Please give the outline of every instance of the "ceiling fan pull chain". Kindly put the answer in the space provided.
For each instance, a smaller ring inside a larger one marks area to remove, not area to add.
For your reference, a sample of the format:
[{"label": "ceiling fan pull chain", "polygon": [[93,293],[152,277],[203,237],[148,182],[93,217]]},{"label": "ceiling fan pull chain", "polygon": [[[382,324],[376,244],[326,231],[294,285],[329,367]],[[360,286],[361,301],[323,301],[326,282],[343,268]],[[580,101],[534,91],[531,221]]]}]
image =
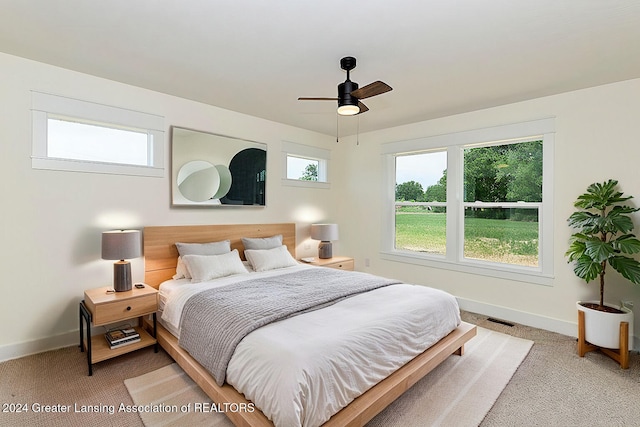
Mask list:
[{"label": "ceiling fan pull chain", "polygon": [[339,141],[339,117],[340,116],[336,115],[336,143],[340,142]]},{"label": "ceiling fan pull chain", "polygon": [[359,146],[359,120],[360,120],[358,116],[357,119],[357,136],[356,134],[357,140],[357,146]]}]

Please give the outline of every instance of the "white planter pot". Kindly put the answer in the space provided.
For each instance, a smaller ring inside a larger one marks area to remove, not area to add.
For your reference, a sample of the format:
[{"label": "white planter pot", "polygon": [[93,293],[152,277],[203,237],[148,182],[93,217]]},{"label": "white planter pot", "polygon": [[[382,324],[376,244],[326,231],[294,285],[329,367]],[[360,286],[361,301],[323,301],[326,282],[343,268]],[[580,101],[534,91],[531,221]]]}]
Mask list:
[{"label": "white planter pot", "polygon": [[[604,304],[607,306],[616,308],[624,312],[620,314],[614,313],[609,313],[592,309],[583,306],[578,301],[577,309],[584,312],[585,322],[585,339],[590,343],[597,346],[612,349],[620,349],[620,322],[629,322],[629,349],[633,348],[633,329],[634,319],[633,312],[625,306],[621,308],[610,304]],[[599,304],[599,301],[586,301],[584,302]]]}]

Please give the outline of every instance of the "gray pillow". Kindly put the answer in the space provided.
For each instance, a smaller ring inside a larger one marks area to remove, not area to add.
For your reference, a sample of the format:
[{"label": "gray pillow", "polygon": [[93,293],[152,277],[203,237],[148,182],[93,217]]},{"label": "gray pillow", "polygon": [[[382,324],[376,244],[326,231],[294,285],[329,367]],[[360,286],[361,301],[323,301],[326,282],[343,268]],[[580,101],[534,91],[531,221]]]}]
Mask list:
[{"label": "gray pillow", "polygon": [[275,236],[263,238],[242,238],[243,245],[245,250],[263,250],[272,249],[277,247],[282,246],[283,239],[283,235],[275,235]]},{"label": "gray pillow", "polygon": [[229,239],[224,241],[204,243],[185,243],[177,242],[175,243],[180,256],[183,257],[186,255],[219,255],[227,253],[231,251]]}]

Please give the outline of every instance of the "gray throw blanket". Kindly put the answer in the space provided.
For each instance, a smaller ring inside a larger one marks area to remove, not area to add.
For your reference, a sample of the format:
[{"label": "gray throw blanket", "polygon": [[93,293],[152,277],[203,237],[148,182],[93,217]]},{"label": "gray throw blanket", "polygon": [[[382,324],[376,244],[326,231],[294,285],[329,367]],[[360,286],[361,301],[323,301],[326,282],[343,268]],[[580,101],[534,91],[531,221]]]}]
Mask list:
[{"label": "gray throw blanket", "polygon": [[179,344],[184,348],[211,373],[218,384],[222,385],[225,380],[227,366],[239,342],[249,333],[262,326],[291,316],[318,309],[348,297],[399,282],[359,272],[350,272],[326,268],[315,268],[289,273],[267,278],[256,278],[227,286],[204,291],[190,298],[185,305],[182,315]]}]

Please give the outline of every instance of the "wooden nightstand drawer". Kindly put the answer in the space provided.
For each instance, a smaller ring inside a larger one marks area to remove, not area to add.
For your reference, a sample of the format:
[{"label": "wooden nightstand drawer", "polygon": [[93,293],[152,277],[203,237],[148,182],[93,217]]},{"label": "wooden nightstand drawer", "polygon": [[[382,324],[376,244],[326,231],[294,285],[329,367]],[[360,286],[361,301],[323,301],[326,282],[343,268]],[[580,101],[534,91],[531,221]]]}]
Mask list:
[{"label": "wooden nightstand drawer", "polygon": [[111,303],[97,305],[92,309],[94,326],[115,322],[127,317],[137,317],[157,311],[157,295],[148,295],[123,301],[119,301]]},{"label": "wooden nightstand drawer", "polygon": [[93,325],[97,326],[120,321],[124,319],[137,317],[152,313],[158,310],[157,293],[153,288],[147,288],[151,291],[145,293],[146,289],[140,290],[136,289],[125,292],[107,293],[105,288],[85,291],[85,303],[92,314]]},{"label": "wooden nightstand drawer", "polygon": [[329,264],[325,264],[324,267],[327,267],[337,269],[353,271],[354,269],[354,261],[352,260],[348,260],[346,261],[338,262]]},{"label": "wooden nightstand drawer", "polygon": [[355,267],[354,263],[354,259],[350,257],[342,257],[336,256],[336,257],[325,259],[316,259],[309,264],[322,267],[353,271]]}]

